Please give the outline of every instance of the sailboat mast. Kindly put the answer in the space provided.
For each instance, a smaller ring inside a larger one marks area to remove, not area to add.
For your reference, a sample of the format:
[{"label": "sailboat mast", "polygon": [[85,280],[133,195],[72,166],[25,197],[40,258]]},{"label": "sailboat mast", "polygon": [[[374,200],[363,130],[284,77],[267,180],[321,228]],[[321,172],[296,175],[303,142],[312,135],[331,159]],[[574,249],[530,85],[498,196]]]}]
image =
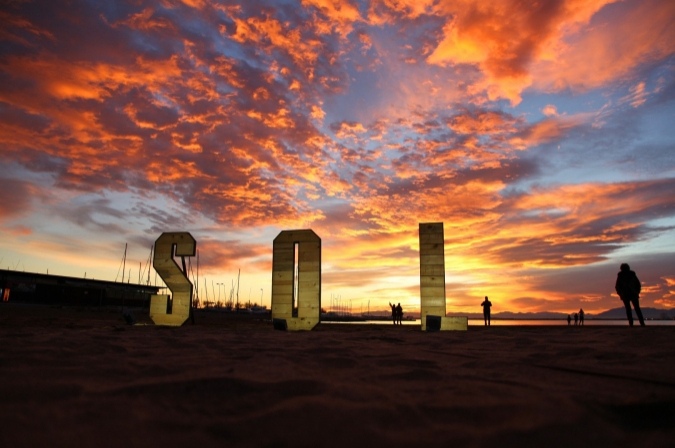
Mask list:
[{"label": "sailboat mast", "polygon": [[[122,280],[122,284],[124,284],[124,279],[125,273],[126,267],[125,269],[126,263],[127,247],[128,243],[125,243],[125,247],[123,259]],[[122,307],[124,310],[125,294],[125,290],[126,289],[122,288]]]},{"label": "sailboat mast", "polygon": [[239,292],[240,274],[240,268],[238,271],[237,288],[236,301],[237,299],[237,308],[239,308]]},{"label": "sailboat mast", "polygon": [[147,285],[150,285],[150,273],[153,265],[152,263],[153,259],[153,255],[154,245],[151,245],[149,258],[148,265]]},{"label": "sailboat mast", "polygon": [[200,303],[199,290],[199,250],[197,250],[197,264],[196,283],[195,281],[196,287],[196,291],[197,303]]},{"label": "sailboat mast", "polygon": [[126,264],[127,248],[127,244],[129,243],[125,243],[125,248],[123,258],[122,278],[122,283],[124,283],[125,272],[126,268],[125,269]]},{"label": "sailboat mast", "polygon": [[205,300],[205,305],[208,309],[209,303],[208,290],[207,286],[207,282],[206,278],[204,278],[204,282]]}]

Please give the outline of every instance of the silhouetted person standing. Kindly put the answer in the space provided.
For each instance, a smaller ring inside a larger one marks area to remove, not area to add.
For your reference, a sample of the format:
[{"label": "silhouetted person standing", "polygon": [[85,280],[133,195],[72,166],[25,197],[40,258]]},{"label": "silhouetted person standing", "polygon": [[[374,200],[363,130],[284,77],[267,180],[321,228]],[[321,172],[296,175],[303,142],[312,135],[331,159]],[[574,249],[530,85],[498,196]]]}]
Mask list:
[{"label": "silhouetted person standing", "polygon": [[571,322],[571,315],[568,314],[567,318],[568,326],[570,326]]},{"label": "silhouetted person standing", "polygon": [[635,272],[630,270],[630,266],[626,263],[620,264],[620,271],[617,276],[615,287],[616,292],[620,297],[624,304],[627,316],[630,326],[633,326],[633,321],[631,307],[631,302],[634,308],[641,326],[645,326],[643,316],[639,304],[639,295],[641,291],[641,284]]},{"label": "silhouetted person standing", "polygon": [[395,315],[396,313],[396,320],[400,326],[401,324],[402,326],[402,321],[403,311],[400,303],[397,304],[396,309]]},{"label": "silhouetted person standing", "polygon": [[392,320],[394,325],[398,324],[397,323],[397,312],[396,305],[389,303],[390,306],[392,311]]},{"label": "silhouetted person standing", "polygon": [[492,303],[488,300],[488,296],[485,296],[484,302],[482,302],[483,311],[485,326],[490,326],[491,324],[490,320],[491,318],[491,309]]},{"label": "silhouetted person standing", "polygon": [[584,309],[580,309],[579,314],[579,323],[580,325],[584,325],[584,318],[585,314],[583,310]]},{"label": "silhouetted person standing", "polygon": [[574,313],[574,318],[575,326],[579,325],[578,324],[578,321],[579,317],[578,313]]}]

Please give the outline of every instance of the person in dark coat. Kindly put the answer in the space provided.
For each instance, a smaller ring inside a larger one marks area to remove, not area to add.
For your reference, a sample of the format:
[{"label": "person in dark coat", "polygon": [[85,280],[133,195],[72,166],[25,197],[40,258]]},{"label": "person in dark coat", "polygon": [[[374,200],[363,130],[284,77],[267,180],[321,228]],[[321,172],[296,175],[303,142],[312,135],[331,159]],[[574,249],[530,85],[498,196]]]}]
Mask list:
[{"label": "person in dark coat", "polygon": [[624,304],[627,316],[630,326],[633,326],[633,320],[631,308],[632,303],[641,326],[645,326],[645,324],[639,304],[639,295],[641,291],[641,284],[635,272],[631,270],[629,265],[626,262],[620,265],[620,271],[617,276],[615,287],[615,289]]},{"label": "person in dark coat", "polygon": [[484,302],[482,302],[483,311],[484,317],[485,326],[490,326],[491,324],[491,309],[492,303],[489,301],[487,296],[485,296]]}]

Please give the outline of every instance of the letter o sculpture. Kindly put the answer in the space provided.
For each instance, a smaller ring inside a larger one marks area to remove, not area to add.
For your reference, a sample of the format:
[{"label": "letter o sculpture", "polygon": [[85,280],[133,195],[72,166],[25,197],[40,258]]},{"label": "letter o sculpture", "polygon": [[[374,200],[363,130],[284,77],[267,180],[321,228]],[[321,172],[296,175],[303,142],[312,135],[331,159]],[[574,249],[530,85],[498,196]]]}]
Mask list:
[{"label": "letter o sculpture", "polygon": [[[273,241],[272,306],[272,320],[286,320],[286,330],[312,330],[320,321],[321,299],[321,240],[311,229],[282,231]],[[296,243],[298,248],[297,285],[297,304],[298,310],[297,317],[293,317],[293,301],[295,273],[295,247]]]}]

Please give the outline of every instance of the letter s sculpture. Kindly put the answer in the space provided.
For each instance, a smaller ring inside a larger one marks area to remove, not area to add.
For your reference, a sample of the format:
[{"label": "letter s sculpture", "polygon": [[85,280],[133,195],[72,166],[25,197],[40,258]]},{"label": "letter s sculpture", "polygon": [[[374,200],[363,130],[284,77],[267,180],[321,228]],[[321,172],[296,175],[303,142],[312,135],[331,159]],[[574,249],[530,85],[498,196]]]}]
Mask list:
[{"label": "letter s sculpture", "polygon": [[[196,241],[189,232],[168,232],[162,234],[156,241],[153,262],[153,266],[172,293],[174,298],[169,295],[151,295],[150,317],[156,325],[181,326],[190,316],[192,301],[193,286],[185,272],[185,256],[194,256],[196,252]],[[183,270],[175,263],[174,255],[182,258]]]}]

